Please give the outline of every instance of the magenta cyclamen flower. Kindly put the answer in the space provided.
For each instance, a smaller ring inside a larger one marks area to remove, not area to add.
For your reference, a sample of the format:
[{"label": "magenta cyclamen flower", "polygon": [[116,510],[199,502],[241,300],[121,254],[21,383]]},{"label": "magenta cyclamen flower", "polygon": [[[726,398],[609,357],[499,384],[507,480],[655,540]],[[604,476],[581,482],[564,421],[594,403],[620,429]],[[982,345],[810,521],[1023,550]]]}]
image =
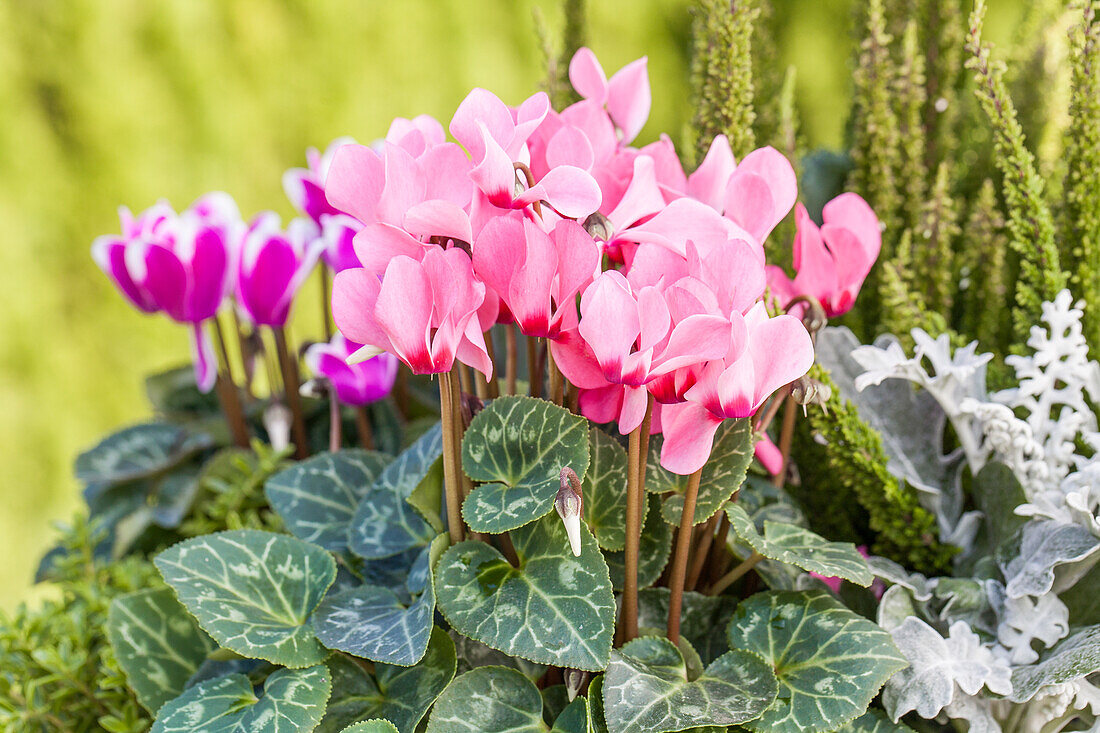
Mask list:
[{"label": "magenta cyclamen flower", "polygon": [[342,146],[355,143],[354,139],[347,136],[333,140],[322,155],[316,148],[309,148],[306,153],[308,168],[290,168],[283,175],[283,186],[287,196],[297,211],[307,216],[320,226],[323,216],[342,213],[327,201],[324,188],[324,183],[333,158],[337,150]]},{"label": "magenta cyclamen flower", "polygon": [[200,198],[187,211],[177,215],[166,202],[161,202],[135,217],[125,208],[120,210],[122,235],[103,235],[93,242],[92,257],[134,306],[145,312],[162,312],[178,322],[192,324],[192,346],[198,386],[204,391],[211,389],[216,378],[216,362],[211,343],[200,327],[202,322],[216,315],[230,288],[234,243],[242,227],[236,205],[226,193],[213,193]]},{"label": "magenta cyclamen flower", "polygon": [[806,295],[816,298],[822,305],[828,317],[840,316],[850,310],[866,277],[878,256],[881,246],[881,230],[879,221],[870,206],[856,193],[844,193],[827,203],[823,210],[823,224],[819,229],[801,204],[796,209],[797,230],[793,245],[794,267],[797,273],[793,281],[777,266],[768,266],[769,285],[783,307],[795,296]]},{"label": "magenta cyclamen flower", "polygon": [[239,253],[236,292],[237,302],[245,316],[254,324],[275,327],[285,326],[294,295],[307,278],[318,259],[323,245],[316,226],[312,221],[302,218],[293,219],[285,231],[281,228],[279,216],[273,212],[264,212],[253,219],[242,239]]},{"label": "magenta cyclamen flower", "polygon": [[341,403],[356,406],[365,405],[382,399],[392,390],[400,363],[392,354],[384,353],[353,364],[348,363],[349,358],[361,349],[364,345],[349,341],[338,333],[331,342],[314,344],[307,349],[304,356],[305,362],[314,375],[328,379]]}]

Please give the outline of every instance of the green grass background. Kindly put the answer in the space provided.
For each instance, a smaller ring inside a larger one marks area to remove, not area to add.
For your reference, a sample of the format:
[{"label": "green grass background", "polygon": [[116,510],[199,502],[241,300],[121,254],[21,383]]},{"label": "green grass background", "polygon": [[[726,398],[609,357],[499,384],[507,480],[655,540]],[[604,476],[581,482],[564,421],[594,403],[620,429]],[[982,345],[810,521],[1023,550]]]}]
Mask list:
[{"label": "green grass background", "polygon": [[[223,189],[235,196],[246,216],[268,207],[290,215],[279,180],[284,168],[304,163],[304,148],[347,134],[366,142],[384,134],[392,117],[431,113],[444,122],[471,86],[485,86],[513,104],[532,92],[542,77],[542,61],[531,14],[538,5],[553,32],[560,30],[561,14],[556,2],[525,0],[8,0],[0,4],[0,316],[0,551],[0,609],[26,597],[37,558],[54,539],[48,522],[69,517],[80,505],[70,468],[74,455],[108,431],[147,416],[142,376],[187,359],[186,333],[163,318],[142,316],[129,308],[90,261],[89,245],[97,234],[117,231],[116,206],[142,209],[162,196],[181,208],[206,190]],[[689,18],[684,0],[589,0],[589,41],[609,72],[639,56],[648,54],[655,108],[640,140],[649,141],[665,130],[676,139],[689,113],[687,78]],[[779,49],[784,63],[798,67],[798,92],[805,133],[812,145],[839,146],[847,108],[853,40],[846,0],[788,0],[775,3],[784,25]],[[994,31],[1012,26],[1019,0],[993,0]]]}]

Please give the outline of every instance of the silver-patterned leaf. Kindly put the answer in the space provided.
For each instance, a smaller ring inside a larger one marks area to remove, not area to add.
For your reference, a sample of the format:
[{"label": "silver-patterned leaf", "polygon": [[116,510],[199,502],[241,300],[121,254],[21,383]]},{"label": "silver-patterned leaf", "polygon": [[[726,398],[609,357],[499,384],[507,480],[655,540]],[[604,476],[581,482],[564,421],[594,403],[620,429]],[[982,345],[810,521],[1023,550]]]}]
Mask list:
[{"label": "silver-patterned leaf", "polygon": [[332,680],[328,670],[323,664],[303,669],[284,669],[275,671],[265,681],[262,694],[257,696],[249,679],[241,674],[226,675],[196,685],[162,707],[151,733],[257,733],[308,733],[314,730],[323,715],[332,687]]},{"label": "silver-patterned leaf", "polygon": [[[1026,595],[1041,596],[1053,589],[1058,592],[1072,585],[1074,580],[1093,566],[1100,557],[1100,541],[1081,525],[1051,521],[1029,521],[1023,528],[1017,545],[1013,543],[1003,546],[998,553],[1002,558],[1000,565],[1006,580],[1006,594],[1011,598],[1018,598]],[[1055,588],[1056,577],[1060,580],[1059,588]],[[1067,571],[1076,577],[1066,577]]]},{"label": "silver-patterned leaf", "polygon": [[473,419],[462,441],[462,462],[465,473],[475,481],[486,482],[474,489],[463,503],[462,514],[470,529],[477,532],[500,533],[521,527],[551,512],[560,484],[560,472],[563,467],[571,467],[582,480],[589,466],[588,424],[585,419],[545,400],[511,396],[495,399]]},{"label": "silver-patterned leaf", "polygon": [[759,652],[774,669],[780,683],[777,701],[757,719],[743,724],[751,730],[772,733],[809,733],[832,730],[862,714],[888,678],[908,664],[886,631],[849,610],[825,591],[773,592],[756,594],[739,605],[728,627],[729,647]]},{"label": "silver-patterned leaf", "polygon": [[511,668],[489,666],[476,668],[455,678],[437,701],[429,718],[427,733],[546,733],[547,728],[542,719],[543,702],[539,689],[527,678]]},{"label": "silver-patterned leaf", "polygon": [[589,431],[590,464],[582,482],[584,520],[593,533],[602,549],[612,551],[624,550],[625,542],[625,524],[627,497],[627,454],[619,441],[593,426]]},{"label": "silver-patterned leaf", "polygon": [[913,729],[903,724],[891,721],[887,715],[878,709],[871,709],[859,717],[847,723],[836,731],[836,733],[913,733]]},{"label": "silver-patterned leaf", "polygon": [[743,508],[734,502],[726,505],[726,513],[736,534],[754,550],[765,557],[796,566],[808,572],[814,572],[826,577],[839,577],[865,587],[870,585],[874,577],[866,561],[852,543],[829,541],[813,532],[797,525],[765,520],[763,536],[758,532],[752,520]]},{"label": "silver-patterned leaf", "polygon": [[115,598],[110,605],[107,623],[107,635],[116,658],[138,700],[147,710],[154,713],[166,702],[182,693],[190,679],[216,645],[182,606],[169,587],[139,591]]},{"label": "silver-patterned leaf", "polygon": [[444,616],[456,631],[494,648],[536,662],[591,671],[602,670],[607,664],[615,622],[615,604],[607,568],[594,537],[582,526],[582,551],[579,558],[572,554],[563,524],[555,514],[516,530],[511,535],[521,565],[514,569],[498,550],[483,542],[467,541],[451,546],[442,556],[435,570],[437,603]]},{"label": "silver-patterned leaf", "polygon": [[778,688],[775,676],[760,655],[740,650],[727,652],[713,662],[696,679],[690,679],[682,654],[675,644],[662,637],[642,637],[629,642],[620,649],[614,651],[603,681],[603,713],[610,733],[665,733],[706,725],[727,726],[757,718],[775,700]]},{"label": "silver-patterned leaf", "polygon": [[334,654],[326,661],[333,675],[333,695],[329,702],[325,717],[317,729],[317,733],[337,733],[351,723],[373,718],[389,720],[401,733],[414,733],[426,712],[455,675],[456,666],[455,647],[449,636],[442,629],[435,627],[432,632],[426,655],[416,664],[408,668],[375,662],[372,674],[362,665],[346,655]]},{"label": "silver-patterned leaf", "polygon": [[[728,650],[726,628],[737,605],[737,600],[729,595],[710,596],[691,591],[683,593],[681,615],[681,635],[698,654],[703,664],[708,664]],[[665,628],[669,611],[670,591],[666,588],[647,588],[639,591],[639,603],[638,622],[640,627]]]},{"label": "silver-patterned leaf", "polygon": [[348,530],[360,501],[391,459],[380,453],[355,449],[330,453],[323,453],[296,464],[270,477],[265,485],[264,491],[272,507],[281,518],[289,531],[300,539],[311,542],[334,552],[343,552],[348,546]]},{"label": "silver-patterned leaf", "polygon": [[342,733],[399,733],[398,729],[389,721],[381,719],[373,719],[353,724],[343,729]]},{"label": "silver-patterned leaf", "polygon": [[[694,519],[694,524],[700,524],[718,512],[735,491],[742,485],[754,456],[751,423],[748,419],[725,420],[716,433],[710,458],[704,468],[700,480]],[[660,466],[660,453],[663,443],[661,436],[655,436],[651,439],[646,474],[646,491],[660,494],[674,492],[665,500],[662,510],[663,519],[672,526],[679,526],[683,507],[683,495],[687,485],[688,477],[671,473]]]},{"label": "silver-patterned leaf", "polygon": [[317,639],[309,622],[311,614],[335,579],[336,566],[330,554],[321,548],[289,536],[254,530],[236,530],[201,536],[176,544],[158,555],[154,563],[183,604],[198,620],[203,629],[221,645],[246,657],[253,657],[290,667],[306,667],[319,663],[328,654]]},{"label": "silver-patterned leaf", "polygon": [[[661,498],[651,495],[648,499],[648,508],[644,521],[639,548],[638,583],[640,588],[645,588],[657,582],[668,562],[672,546],[672,528],[661,519]],[[613,586],[617,590],[621,590],[625,581],[625,551],[605,551],[605,556]]]},{"label": "silver-patterned leaf", "polygon": [[195,452],[212,446],[212,439],[204,434],[194,434],[178,426],[157,423],[132,426],[109,436],[94,447],[78,456],[74,468],[76,478],[83,483],[96,484],[109,484],[149,477],[180,463]]},{"label": "silver-patterned leaf", "polygon": [[591,733],[591,720],[588,702],[585,697],[579,696],[572,701],[555,718],[550,733]]},{"label": "silver-patterned leaf", "polygon": [[418,547],[427,546],[438,532],[408,501],[419,485],[433,474],[433,468],[442,458],[442,432],[438,422],[388,465],[362,497],[354,515],[349,532],[349,547],[356,554],[369,560],[390,557]]},{"label": "silver-patterned leaf", "polygon": [[1048,685],[1057,685],[1084,677],[1100,670],[1100,625],[1094,625],[1076,631],[1044,653],[1038,663],[1014,669],[1012,675],[1012,692],[1009,699],[1020,704],[1031,700],[1040,689]]}]

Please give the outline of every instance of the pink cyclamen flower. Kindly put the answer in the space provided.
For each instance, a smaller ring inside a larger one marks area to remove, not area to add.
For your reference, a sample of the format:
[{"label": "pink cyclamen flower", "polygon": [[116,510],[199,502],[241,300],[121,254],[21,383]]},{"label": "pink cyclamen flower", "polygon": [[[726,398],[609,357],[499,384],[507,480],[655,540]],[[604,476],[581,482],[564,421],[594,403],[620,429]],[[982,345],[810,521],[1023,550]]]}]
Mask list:
[{"label": "pink cyclamen flower", "polygon": [[783,306],[796,296],[805,295],[814,297],[821,303],[828,317],[840,316],[850,310],[866,277],[878,256],[881,246],[881,230],[879,221],[870,206],[856,193],[844,193],[830,201],[823,209],[823,224],[819,229],[800,203],[796,210],[797,230],[793,245],[794,267],[797,273],[793,281],[777,266],[768,266],[769,286]]},{"label": "pink cyclamen flower", "polygon": [[750,417],[774,391],[806,373],[814,361],[813,346],[808,332],[797,318],[787,315],[768,318],[764,303],[758,303],[745,314],[746,342],[733,344],[726,358],[710,362],[700,371],[696,384],[685,393],[686,403],[664,406],[662,421],[665,437],[660,464],[672,472],[685,475],[693,473],[704,465],[709,457],[715,432],[724,419]]},{"label": "pink cyclamen flower", "polygon": [[283,175],[284,191],[297,211],[307,216],[320,226],[322,222],[322,216],[340,214],[340,210],[331,205],[326,198],[324,184],[333,158],[337,150],[344,145],[354,144],[354,138],[342,137],[331,142],[322,155],[316,148],[309,148],[306,153],[308,168],[289,168]]},{"label": "pink cyclamen flower", "polygon": [[308,277],[319,257],[323,246],[316,225],[309,219],[295,218],[285,231],[281,228],[279,216],[273,212],[264,212],[253,219],[242,239],[239,253],[236,292],[237,302],[246,318],[253,323],[277,328],[285,326],[294,296]]},{"label": "pink cyclamen flower", "polygon": [[322,256],[324,262],[336,272],[355,267],[362,267],[354,249],[354,237],[364,226],[352,217],[345,214],[327,214],[321,216],[321,237],[324,245]]},{"label": "pink cyclamen flower", "polygon": [[340,402],[350,405],[361,406],[383,399],[393,388],[400,362],[391,354],[384,353],[350,365],[347,360],[364,346],[348,340],[337,333],[329,343],[317,343],[310,346],[304,354],[305,362],[314,375],[326,378],[331,384]]},{"label": "pink cyclamen flower", "polygon": [[392,352],[416,374],[429,374],[450,371],[456,358],[480,371],[488,377],[492,375],[492,363],[488,356],[478,312],[486,298],[486,285],[474,278],[470,257],[456,246],[446,249],[435,246],[426,249],[420,259],[399,254],[390,260],[381,278],[367,268],[354,268],[338,273],[334,280],[333,313],[338,329],[348,338],[365,346],[356,357],[370,356],[381,351]]},{"label": "pink cyclamen flower", "polygon": [[652,101],[647,68],[647,58],[643,57],[623,67],[608,80],[602,67],[593,52],[586,47],[581,47],[575,54],[570,63],[568,72],[571,83],[577,92],[585,99],[607,109],[607,113],[619,132],[621,145],[625,145],[633,141],[644,126],[649,116]]},{"label": "pink cyclamen flower", "polygon": [[234,242],[242,226],[236,205],[226,193],[211,193],[199,199],[187,211],[177,215],[166,202],[161,202],[135,217],[124,206],[120,211],[122,236],[107,235],[97,238],[92,247],[93,259],[134,306],[145,312],[163,312],[177,322],[191,324],[192,348],[197,383],[202,391],[210,391],[216,378],[216,361],[210,340],[201,327],[202,322],[216,315],[230,289]]}]

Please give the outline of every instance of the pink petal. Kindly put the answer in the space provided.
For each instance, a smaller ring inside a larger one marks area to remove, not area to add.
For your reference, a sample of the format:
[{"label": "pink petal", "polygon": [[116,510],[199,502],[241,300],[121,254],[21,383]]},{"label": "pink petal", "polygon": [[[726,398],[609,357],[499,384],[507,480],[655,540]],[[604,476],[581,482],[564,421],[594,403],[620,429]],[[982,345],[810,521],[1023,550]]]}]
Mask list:
[{"label": "pink petal", "polygon": [[190,285],[186,298],[185,317],[192,321],[200,321],[215,316],[226,294],[229,275],[229,253],[219,231],[213,227],[203,226],[196,232],[193,243],[193,250],[189,261],[185,264]]},{"label": "pink petal", "polygon": [[667,134],[662,133],[659,140],[641,148],[641,154],[650,157],[654,160],[657,181],[668,199],[676,198],[688,191],[688,178],[685,174],[680,160],[675,150],[675,146]]},{"label": "pink petal", "polygon": [[515,127],[511,142],[505,147],[511,157],[518,159],[522,148],[530,136],[546,117],[551,109],[550,101],[547,93],[539,91],[526,100],[515,110]]},{"label": "pink petal", "polygon": [[809,217],[804,207],[800,203],[796,210],[796,222],[797,226],[793,249],[795,267],[797,272],[793,285],[798,293],[812,296],[823,302],[838,291],[837,268],[834,258],[825,246],[819,229]]},{"label": "pink petal", "polygon": [[660,364],[652,369],[653,373],[660,374],[708,360],[721,358],[728,352],[731,336],[731,326],[729,321],[719,316],[699,314],[691,316],[676,324],[662,353]]},{"label": "pink petal", "polygon": [[559,303],[569,300],[594,276],[600,265],[600,250],[597,244],[581,225],[571,219],[563,219],[557,223],[550,236],[557,252],[558,284],[558,291],[555,296]]},{"label": "pink petal", "polygon": [[[433,373],[434,369],[429,348],[429,330],[432,319],[433,294],[429,277],[422,265],[409,257],[396,257],[387,269],[379,291],[373,313],[379,327],[384,331],[392,346],[392,351],[416,373]],[[360,340],[350,333],[344,331],[349,338]]]},{"label": "pink petal", "polygon": [[652,101],[647,68],[647,58],[643,57],[625,66],[613,75],[608,84],[607,106],[609,114],[622,133],[621,141],[624,145],[633,141],[644,126],[649,116]]},{"label": "pink petal", "polygon": [[515,189],[516,175],[512,160],[501,146],[492,138],[488,129],[483,123],[478,122],[482,142],[483,156],[480,162],[469,173],[470,178],[495,206],[506,208],[511,205]]},{"label": "pink petal", "polygon": [[588,47],[581,47],[574,55],[570,63],[568,73],[571,84],[580,96],[586,99],[595,101],[602,106],[607,99],[608,91],[608,80],[602,67],[593,52]]},{"label": "pink petal", "polygon": [[451,143],[445,143],[429,148],[417,161],[422,177],[425,199],[439,199],[446,200],[464,209],[469,206],[474,188],[469,174],[474,165],[458,145]]},{"label": "pink petal", "polygon": [[773,476],[777,475],[783,469],[783,460],[781,452],[775,444],[769,437],[765,435],[755,444],[754,449],[755,456],[768,473]]},{"label": "pink petal", "polygon": [[811,338],[800,320],[790,315],[781,315],[770,319],[750,331],[750,350],[754,366],[756,382],[754,411],[772,392],[805,374],[814,363],[814,350]]},{"label": "pink petal", "polygon": [[157,306],[151,295],[145,291],[132,279],[126,265],[126,244],[115,236],[105,235],[96,239],[92,246],[92,257],[101,270],[111,279],[127,299],[136,307],[145,312],[156,312]]},{"label": "pink petal", "polygon": [[341,334],[351,341],[390,350],[390,341],[374,317],[375,308],[381,287],[381,283],[378,277],[365,269],[354,268],[339,272],[335,275],[333,283],[332,308],[334,321]]},{"label": "pink petal", "polygon": [[582,415],[596,423],[609,423],[616,422],[620,414],[625,388],[621,385],[614,384],[592,389],[581,389],[578,406]]},{"label": "pink petal", "polygon": [[722,211],[727,184],[736,167],[734,158],[726,135],[716,135],[703,162],[688,178],[687,188],[688,194],[718,211]]},{"label": "pink petal", "polygon": [[731,236],[731,225],[714,210],[701,202],[686,197],[674,200],[648,221],[620,234],[624,239],[641,243],[648,242],[659,244],[683,256],[686,254],[686,242],[690,240],[700,247],[700,251],[708,252],[715,242],[726,242]]},{"label": "pink petal", "polygon": [[493,93],[481,88],[474,88],[457,108],[449,126],[451,134],[470,154],[472,159],[479,163],[485,154],[483,139],[480,126],[484,125],[489,137],[501,145],[509,143],[513,135],[515,126],[512,114],[506,105]]},{"label": "pink petal", "polygon": [[491,379],[493,375],[493,363],[487,352],[484,334],[476,318],[472,318],[467,321],[463,335],[456,348],[455,358],[482,373],[487,379]]},{"label": "pink petal", "polygon": [[436,236],[447,237],[469,243],[474,239],[468,214],[456,204],[445,200],[428,200],[413,206],[406,211],[403,222],[403,228],[415,237],[429,237]]},{"label": "pink petal", "polygon": [[623,398],[617,421],[619,432],[624,435],[630,433],[641,425],[648,404],[649,394],[645,387],[633,386],[626,386],[623,391]]},{"label": "pink petal", "polygon": [[608,383],[600,370],[590,346],[583,339],[577,330],[571,330],[560,333],[558,337],[549,343],[556,364],[566,378],[581,390],[604,388]]},{"label": "pink petal", "polygon": [[541,200],[546,202],[564,217],[579,219],[585,217],[599,209],[602,197],[599,186],[588,172],[572,166],[560,166],[551,170],[534,186],[515,198],[516,203],[527,205]]},{"label": "pink petal", "polygon": [[424,185],[416,162],[408,152],[397,146],[387,143],[383,155],[385,175],[385,185],[376,212],[378,220],[393,224],[400,224],[407,209],[424,199]]},{"label": "pink petal", "polygon": [[580,128],[569,125],[564,125],[550,139],[547,145],[545,156],[548,169],[563,165],[571,165],[588,171],[595,162],[595,154],[588,138]]},{"label": "pink petal", "polygon": [[217,361],[212,341],[209,335],[203,328],[201,322],[195,322],[191,329],[191,349],[196,383],[200,392],[206,394],[212,390],[217,380]]},{"label": "pink petal", "polygon": [[517,216],[499,216],[491,219],[479,233],[472,246],[472,260],[475,273],[487,286],[498,294],[508,295],[513,274],[522,264],[526,254],[524,224]]},{"label": "pink petal", "polygon": [[372,221],[386,181],[384,165],[378,155],[368,147],[360,145],[343,145],[335,151],[325,182],[325,194],[330,204],[336,209],[347,213],[364,223]]},{"label": "pink petal", "polygon": [[376,223],[367,225],[354,236],[353,245],[357,257],[363,267],[372,272],[381,275],[394,257],[404,255],[418,260],[422,258],[426,246],[403,230],[393,225]]},{"label": "pink petal", "polygon": [[[128,260],[128,271],[136,273],[144,269],[144,277],[139,278],[142,289],[149,293],[157,306],[175,320],[184,320],[185,299],[188,287],[187,274],[183,264],[174,252],[158,243],[147,246],[143,257],[139,249],[128,249],[126,254],[129,261],[132,251],[135,261],[132,265]],[[141,265],[137,262],[140,256]]]},{"label": "pink petal", "polygon": [[702,468],[710,457],[715,433],[722,420],[702,406],[693,402],[686,402],[676,405],[665,405],[662,410],[662,426],[664,437],[660,460],[661,466],[670,471],[679,475],[690,475]]},{"label": "pink petal", "polygon": [[797,199],[797,181],[793,168],[788,160],[774,148],[764,147],[749,153],[735,169],[727,185],[725,204],[725,214],[748,231],[756,241],[762,243],[778,223],[788,214]]},{"label": "pink petal", "polygon": [[662,210],[665,206],[664,197],[657,183],[654,159],[643,155],[633,159],[633,175],[629,186],[618,204],[608,217],[616,232],[626,229],[637,222]]},{"label": "pink petal", "polygon": [[582,317],[579,327],[579,333],[591,348],[606,378],[610,381],[618,381],[627,356],[632,350],[641,328],[637,304],[622,276],[614,270],[603,273],[587,288],[582,298]]},{"label": "pink petal", "polygon": [[516,268],[508,290],[507,303],[523,333],[528,336],[543,337],[549,335],[551,311],[550,305],[551,285],[557,269],[557,254],[550,238],[528,219],[523,221],[526,246],[526,254],[522,264]]},{"label": "pink petal", "polygon": [[668,335],[672,322],[668,306],[663,296],[656,287],[646,287],[639,290],[637,294],[637,306],[641,327],[639,343],[639,350],[645,350],[652,349],[664,340]]}]

